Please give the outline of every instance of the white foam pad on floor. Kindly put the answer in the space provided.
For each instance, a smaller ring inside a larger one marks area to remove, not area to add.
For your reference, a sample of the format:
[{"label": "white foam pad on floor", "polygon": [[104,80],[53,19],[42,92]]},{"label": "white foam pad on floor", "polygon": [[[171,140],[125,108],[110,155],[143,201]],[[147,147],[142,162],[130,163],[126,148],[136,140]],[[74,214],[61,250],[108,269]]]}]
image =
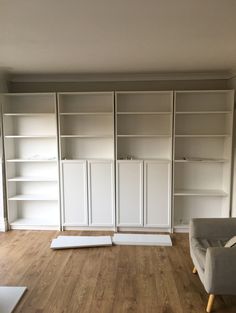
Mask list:
[{"label": "white foam pad on floor", "polygon": [[22,297],[27,288],[25,287],[10,287],[0,286],[0,312],[3,313],[9,313],[13,312],[14,309]]},{"label": "white foam pad on floor", "polygon": [[148,234],[124,234],[118,233],[113,236],[112,240],[115,245],[138,245],[157,246],[172,246],[172,243],[171,239],[169,235],[162,235],[156,234],[158,235]]},{"label": "white foam pad on floor", "polygon": [[53,249],[60,249],[79,248],[89,247],[104,246],[110,246],[112,245],[112,241],[110,236],[58,236],[57,238],[52,240],[51,247]]}]

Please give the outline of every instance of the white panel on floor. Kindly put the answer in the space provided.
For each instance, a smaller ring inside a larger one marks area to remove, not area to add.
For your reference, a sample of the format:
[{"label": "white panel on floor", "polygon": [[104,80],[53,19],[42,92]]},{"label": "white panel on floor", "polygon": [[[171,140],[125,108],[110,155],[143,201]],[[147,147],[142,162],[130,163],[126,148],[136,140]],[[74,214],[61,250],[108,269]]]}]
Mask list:
[{"label": "white panel on floor", "polygon": [[163,235],[143,234],[114,234],[114,235],[112,239],[113,243],[117,245],[138,245],[157,246],[172,246],[172,242],[170,236],[168,235]]},{"label": "white panel on floor", "polygon": [[52,240],[51,247],[53,249],[59,249],[78,248],[90,247],[105,246],[110,246],[112,245],[112,241],[110,236],[58,236],[58,238]]},{"label": "white panel on floor", "polygon": [[3,313],[9,313],[13,312],[14,309],[22,297],[27,288],[25,287],[2,287],[1,285],[0,290],[0,312]]}]

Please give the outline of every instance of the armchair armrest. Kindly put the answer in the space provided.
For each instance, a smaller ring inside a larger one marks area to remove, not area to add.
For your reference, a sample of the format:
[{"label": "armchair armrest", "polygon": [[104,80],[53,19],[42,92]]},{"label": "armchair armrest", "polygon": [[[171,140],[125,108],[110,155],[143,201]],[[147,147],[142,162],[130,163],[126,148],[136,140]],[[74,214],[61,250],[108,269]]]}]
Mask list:
[{"label": "armchair armrest", "polygon": [[232,295],[236,295],[236,248],[224,248],[212,247],[207,249],[206,255],[206,259],[204,277],[204,285],[207,292],[211,294]]},{"label": "armchair armrest", "polygon": [[207,239],[216,238],[225,239],[223,238],[229,239],[234,236],[236,235],[236,218],[195,218],[197,219],[192,219],[190,223],[190,238],[194,237],[197,238],[203,238]]}]

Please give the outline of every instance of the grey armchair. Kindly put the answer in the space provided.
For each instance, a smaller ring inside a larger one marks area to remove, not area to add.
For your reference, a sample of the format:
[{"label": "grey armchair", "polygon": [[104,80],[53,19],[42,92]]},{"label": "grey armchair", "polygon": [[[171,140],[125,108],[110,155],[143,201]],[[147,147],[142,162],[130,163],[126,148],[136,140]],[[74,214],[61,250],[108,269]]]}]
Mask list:
[{"label": "grey armchair", "polygon": [[190,244],[190,252],[194,265],[193,274],[198,273],[200,279],[203,284],[206,291],[209,295],[209,298],[206,311],[211,312],[213,305],[215,295],[236,295],[236,247],[228,248],[224,248],[225,243],[231,238],[236,235],[236,218],[203,218],[201,219],[193,219],[190,224],[190,232],[189,236]]}]

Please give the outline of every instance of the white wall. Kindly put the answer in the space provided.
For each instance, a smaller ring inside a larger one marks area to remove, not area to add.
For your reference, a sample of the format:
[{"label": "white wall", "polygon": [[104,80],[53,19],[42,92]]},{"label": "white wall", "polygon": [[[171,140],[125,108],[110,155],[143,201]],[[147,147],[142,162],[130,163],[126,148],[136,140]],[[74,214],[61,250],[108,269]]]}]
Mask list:
[{"label": "white wall", "polygon": [[[233,169],[233,176],[232,195],[232,216],[235,217],[236,217],[236,112],[235,110],[234,119],[234,127],[233,152],[233,162],[234,160]],[[235,89],[235,104],[236,102],[236,76],[234,77],[228,81],[228,88],[233,89]]]},{"label": "white wall", "polygon": [[[6,200],[5,193],[4,174],[3,152],[2,132],[1,119],[0,122],[0,231],[6,231],[7,227],[6,212]],[[5,74],[0,72],[0,92],[7,92],[7,78]]]}]

